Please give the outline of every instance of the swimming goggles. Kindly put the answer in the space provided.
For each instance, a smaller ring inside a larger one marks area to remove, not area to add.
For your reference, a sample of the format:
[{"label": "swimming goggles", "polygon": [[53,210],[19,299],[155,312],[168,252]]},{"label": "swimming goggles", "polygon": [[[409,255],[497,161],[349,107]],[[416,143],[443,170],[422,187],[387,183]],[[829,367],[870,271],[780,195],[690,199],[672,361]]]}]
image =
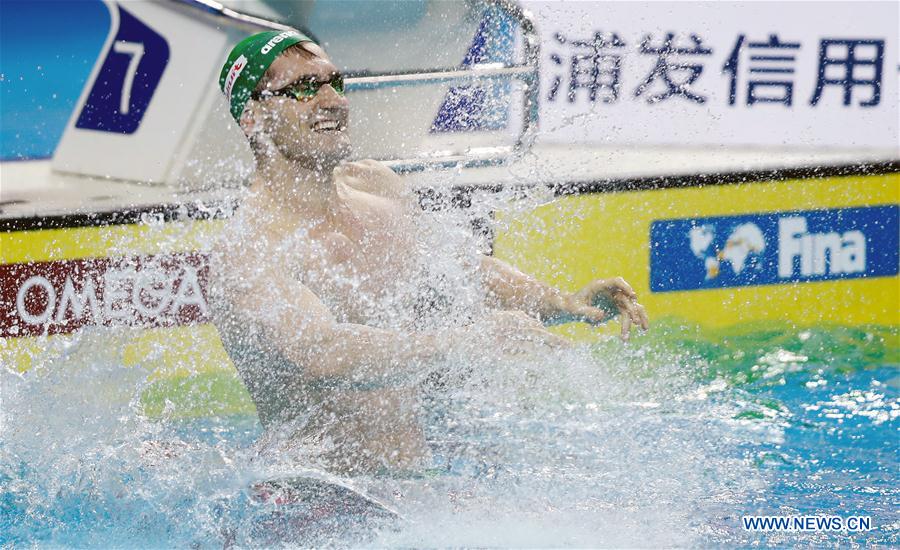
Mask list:
[{"label": "swimming goggles", "polygon": [[320,81],[313,77],[305,78],[295,83],[283,88],[276,90],[265,90],[258,92],[253,92],[251,97],[256,100],[263,98],[278,96],[284,96],[293,98],[299,101],[305,102],[310,100],[315,97],[321,87],[327,84],[331,86],[338,95],[343,96],[345,92],[344,87],[343,75],[333,75],[330,80],[324,81]]}]

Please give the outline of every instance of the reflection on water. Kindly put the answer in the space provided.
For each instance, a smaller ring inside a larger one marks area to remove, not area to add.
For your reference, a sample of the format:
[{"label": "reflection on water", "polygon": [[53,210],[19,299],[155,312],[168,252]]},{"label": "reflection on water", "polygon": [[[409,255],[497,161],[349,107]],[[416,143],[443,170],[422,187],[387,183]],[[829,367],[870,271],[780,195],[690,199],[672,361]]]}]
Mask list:
[{"label": "reflection on water", "polygon": [[[404,518],[354,532],[320,531],[316,544],[368,544],[398,546],[637,546],[735,544],[802,545],[864,543],[897,544],[899,525],[897,518],[898,416],[897,331],[872,329],[759,330],[701,335],[675,325],[664,326],[627,348],[613,339],[543,359],[460,365],[452,390],[432,389],[425,408],[428,439],[435,456],[432,468],[400,479],[363,478],[345,481],[353,488],[395,509]],[[313,523],[297,523],[297,510],[261,501],[250,487],[262,478],[326,475],[262,456],[253,442],[261,431],[251,411],[237,415],[197,418],[180,417],[174,404],[149,417],[146,396],[158,391],[144,369],[121,367],[113,351],[96,345],[102,333],[86,331],[23,376],[3,369],[0,544],[208,546],[259,544],[264,522],[293,521],[312,534]],[[739,526],[744,514],[855,514],[872,516],[874,529],[866,533],[748,533]],[[220,375],[191,389],[196,400],[228,400],[241,393],[235,377]],[[319,507],[317,522],[335,511]]]}]

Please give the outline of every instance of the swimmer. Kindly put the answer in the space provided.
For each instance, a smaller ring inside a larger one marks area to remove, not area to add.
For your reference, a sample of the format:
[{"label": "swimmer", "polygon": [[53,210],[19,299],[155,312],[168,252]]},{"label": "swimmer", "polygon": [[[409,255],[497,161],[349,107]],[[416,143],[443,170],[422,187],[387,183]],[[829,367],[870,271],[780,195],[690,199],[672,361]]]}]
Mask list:
[{"label": "swimmer", "polygon": [[248,139],[257,164],[247,194],[211,257],[211,301],[215,323],[269,433],[300,425],[289,437],[322,448],[323,467],[333,473],[352,476],[415,472],[427,466],[428,451],[420,422],[417,382],[450,351],[467,345],[491,349],[567,346],[567,341],[547,331],[542,321],[573,317],[593,324],[607,321],[610,314],[594,306],[598,301],[611,302],[621,317],[623,339],[627,339],[634,325],[647,330],[648,318],[631,287],[621,277],[594,281],[578,292],[567,293],[546,285],[493,257],[476,255],[472,284],[481,285],[486,313],[439,330],[417,330],[415,323],[384,322],[386,310],[397,319],[414,319],[422,304],[403,294],[403,283],[421,278],[428,257],[415,252],[422,237],[415,220],[427,214],[418,209],[414,194],[393,171],[375,161],[345,162],[352,149],[348,133],[349,111],[342,76],[321,47],[299,32],[269,32],[253,35],[235,46],[221,72],[220,83],[233,115]]}]

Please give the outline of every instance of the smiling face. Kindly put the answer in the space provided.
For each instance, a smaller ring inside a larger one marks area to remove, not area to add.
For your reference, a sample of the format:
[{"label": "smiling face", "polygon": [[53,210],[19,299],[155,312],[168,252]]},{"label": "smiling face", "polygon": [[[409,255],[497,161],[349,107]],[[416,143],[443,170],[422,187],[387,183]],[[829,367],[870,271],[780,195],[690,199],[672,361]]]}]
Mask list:
[{"label": "smiling face", "polygon": [[[318,83],[330,82],[339,72],[319,46],[306,42],[285,50],[271,65],[256,89],[256,98],[249,103],[241,123],[248,135],[265,134],[285,158],[311,168],[331,168],[348,156],[351,150],[348,132],[349,105],[347,99],[330,84],[322,84],[315,95],[311,93]],[[298,98],[287,90],[299,83],[299,89],[307,91]]]}]

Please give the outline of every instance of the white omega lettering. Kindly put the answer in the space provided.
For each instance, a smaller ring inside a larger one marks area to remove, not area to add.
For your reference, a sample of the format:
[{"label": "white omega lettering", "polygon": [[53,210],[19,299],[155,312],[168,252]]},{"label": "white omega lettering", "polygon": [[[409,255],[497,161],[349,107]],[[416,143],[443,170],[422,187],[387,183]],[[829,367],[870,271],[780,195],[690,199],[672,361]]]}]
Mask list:
[{"label": "white omega lettering", "polygon": [[[29,278],[24,282],[17,292],[16,301],[17,312],[20,318],[27,323],[34,325],[41,325],[49,321],[55,308],[57,294],[53,286],[47,278],[35,275]],[[47,302],[44,310],[39,314],[33,314],[28,311],[25,304],[25,299],[29,291],[35,287],[39,287],[44,289],[47,294]]]},{"label": "white omega lettering", "polygon": [[122,319],[132,316],[128,308],[128,300],[130,293],[128,292],[126,283],[134,276],[134,271],[127,269],[117,270],[112,268],[106,272],[104,279],[103,306],[104,320]]},{"label": "white omega lettering", "polygon": [[100,309],[95,286],[93,281],[89,276],[83,281],[81,295],[76,291],[71,277],[67,275],[64,285],[63,291],[59,301],[58,308],[55,319],[56,323],[60,324],[66,322],[67,313],[70,308],[73,314],[73,320],[78,320],[84,316],[85,305],[89,306],[89,311],[95,321],[100,318]]},{"label": "white omega lettering", "polygon": [[158,315],[169,305],[173,298],[171,290],[171,283],[167,278],[165,272],[159,269],[148,268],[143,270],[137,275],[133,285],[131,294],[133,306],[138,313],[145,316],[154,316]]},{"label": "white omega lettering", "polygon": [[807,218],[796,216],[779,219],[779,243],[778,276],[782,278],[794,277],[795,271],[794,266],[795,258],[799,258],[800,276],[818,276],[830,274],[853,273],[865,272],[866,266],[866,237],[861,231],[853,230],[840,234],[836,232],[822,233],[807,233]]},{"label": "white omega lettering", "polygon": [[176,315],[182,307],[190,305],[196,305],[200,310],[201,314],[206,315],[208,310],[207,305],[203,296],[197,274],[194,268],[187,266],[184,270],[180,283],[176,290],[170,313]]}]

